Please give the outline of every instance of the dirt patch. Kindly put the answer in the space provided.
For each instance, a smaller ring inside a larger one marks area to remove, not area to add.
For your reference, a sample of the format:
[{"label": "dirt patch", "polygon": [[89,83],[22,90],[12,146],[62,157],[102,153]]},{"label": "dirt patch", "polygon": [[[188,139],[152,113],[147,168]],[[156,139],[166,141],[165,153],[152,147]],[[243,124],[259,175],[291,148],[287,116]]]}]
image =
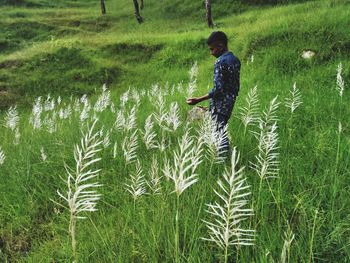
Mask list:
[{"label": "dirt patch", "polygon": [[31,247],[31,243],[27,233],[22,232],[14,233],[7,233],[7,232],[0,236],[0,249],[4,255],[8,257],[8,259],[15,258],[21,255],[25,255],[26,254],[30,251]]},{"label": "dirt patch", "polygon": [[22,60],[7,60],[0,63],[0,69],[7,68],[15,68],[20,66],[24,63],[23,62]]}]

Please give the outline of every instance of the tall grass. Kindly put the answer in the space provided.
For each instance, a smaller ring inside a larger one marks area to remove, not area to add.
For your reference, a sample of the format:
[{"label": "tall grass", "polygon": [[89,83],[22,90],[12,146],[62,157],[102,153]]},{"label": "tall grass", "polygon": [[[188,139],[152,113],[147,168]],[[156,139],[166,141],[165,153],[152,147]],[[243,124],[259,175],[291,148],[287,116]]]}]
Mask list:
[{"label": "tall grass", "polygon": [[[6,110],[0,116],[0,190],[2,194],[0,214],[0,259],[4,262],[39,262],[44,261],[73,262],[72,239],[67,226],[71,214],[68,202],[61,198],[68,211],[49,200],[58,201],[56,189],[68,200],[68,172],[75,176],[74,172],[64,166],[75,167],[76,161],[72,152],[74,145],[82,149],[80,129],[86,132],[86,124],[96,117],[95,131],[99,130],[98,162],[91,165],[91,172],[101,168],[99,175],[90,180],[104,186],[96,188],[98,212],[78,214],[89,220],[78,220],[75,231],[76,259],[80,262],[214,262],[221,260],[240,262],[348,262],[350,258],[348,247],[348,215],[349,135],[347,118],[349,114],[347,42],[350,36],[346,26],[349,17],[346,4],[331,4],[327,0],[273,8],[257,9],[218,19],[218,27],[229,34],[231,50],[242,60],[241,89],[233,114],[242,118],[231,118],[227,131],[231,137],[230,142],[240,150],[240,160],[235,164],[236,171],[245,165],[245,184],[251,186],[247,209],[254,208],[254,214],[242,222],[244,229],[255,230],[254,246],[228,246],[227,253],[214,242],[204,241],[210,236],[205,221],[215,223],[216,216],[205,213],[206,204],[225,205],[213,189],[226,193],[217,182],[219,178],[226,190],[229,184],[222,175],[232,172],[232,161],[217,161],[217,138],[207,124],[187,122],[187,106],[184,101],[189,91],[195,96],[205,94],[211,82],[213,62],[207,53],[204,39],[209,33],[205,27],[187,18],[162,20],[157,4],[152,1],[144,7],[150,19],[140,27],[129,20],[129,1],[109,2],[115,6],[109,17],[99,18],[99,11],[87,5],[80,9],[55,8],[29,9],[1,8],[6,19],[0,22],[7,28],[13,22],[33,20],[46,24],[55,23],[56,43],[42,35],[15,52],[0,54],[1,89],[7,87],[9,95],[0,94],[0,106]],[[30,94],[11,107],[8,103],[24,87],[30,87]],[[277,107],[272,117],[268,117],[270,101],[277,96],[288,107]],[[310,61],[301,60],[299,53],[306,48],[316,50],[316,56]],[[72,78],[80,82],[79,91],[71,96]],[[187,73],[196,60],[198,71]],[[246,120],[239,113],[238,108],[246,108]],[[129,191],[143,195],[135,201]],[[296,108],[298,94],[300,90],[302,102]],[[68,68],[73,57],[77,66]],[[92,73],[101,68],[96,79]],[[341,60],[342,70],[335,71]],[[259,86],[254,95],[250,88]],[[73,192],[74,181],[71,177],[70,186]],[[34,106],[30,112],[25,104]],[[109,84],[100,91],[103,82]],[[58,86],[53,90],[53,79]]]}]

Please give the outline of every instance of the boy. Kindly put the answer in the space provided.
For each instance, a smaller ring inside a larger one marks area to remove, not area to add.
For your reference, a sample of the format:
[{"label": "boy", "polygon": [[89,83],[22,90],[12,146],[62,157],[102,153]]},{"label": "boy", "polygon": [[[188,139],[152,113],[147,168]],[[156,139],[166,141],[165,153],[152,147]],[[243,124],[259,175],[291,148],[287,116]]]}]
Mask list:
[{"label": "boy", "polygon": [[[228,50],[228,40],[226,34],[220,31],[214,31],[209,37],[207,41],[208,47],[212,55],[217,58],[214,67],[214,86],[210,92],[204,96],[198,97],[188,98],[186,102],[190,105],[194,105],[205,100],[210,99],[210,111],[213,119],[216,121],[218,130],[224,129],[231,115],[234,104],[240,88],[240,68],[241,64],[238,58],[233,55],[233,53]],[[226,153],[229,149],[229,142],[227,137],[225,134],[222,151]]]}]

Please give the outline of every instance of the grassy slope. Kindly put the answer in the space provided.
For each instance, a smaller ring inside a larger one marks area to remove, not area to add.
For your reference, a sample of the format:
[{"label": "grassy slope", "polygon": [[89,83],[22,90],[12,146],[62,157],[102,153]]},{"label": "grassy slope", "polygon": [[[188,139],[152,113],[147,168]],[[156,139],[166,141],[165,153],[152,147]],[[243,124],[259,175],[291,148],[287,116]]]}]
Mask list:
[{"label": "grassy slope", "polygon": [[[339,62],[343,62],[345,82],[349,83],[350,45],[350,10],[346,1],[317,1],[309,3],[260,9],[228,6],[214,8],[214,17],[219,29],[229,33],[231,50],[242,60],[242,90],[236,106],[240,107],[249,88],[258,85],[262,106],[277,94],[282,101],[295,80],[303,95],[303,105],[292,119],[288,120],[289,115],[281,109],[281,155],[289,158],[282,158],[278,203],[286,213],[281,215],[273,209],[278,209],[266,188],[263,196],[270,208],[257,212],[259,216],[257,246],[241,254],[241,260],[267,262],[272,257],[277,260],[283,244],[284,218],[289,219],[296,236],[291,262],[308,262],[311,244],[316,257],[331,262],[346,262],[350,260],[347,235],[350,210],[347,177],[349,173],[349,134],[348,117],[349,90],[345,91],[341,106],[335,91],[335,70]],[[206,50],[205,39],[210,32],[202,19],[203,12],[198,12],[194,20],[184,13],[186,9],[176,12],[169,3],[161,6],[155,1],[146,2],[146,8],[142,13],[147,22],[140,26],[134,22],[130,1],[107,2],[107,17],[101,17],[93,1],[72,3],[67,1],[57,6],[54,1],[40,2],[44,5],[40,8],[0,7],[6,18],[1,20],[0,44],[2,48],[0,55],[0,88],[10,92],[0,97],[0,107],[7,108],[10,103],[17,102],[26,105],[36,96],[50,93],[55,95],[92,94],[107,81],[116,97],[130,85],[146,89],[155,83],[175,83],[188,81],[188,70],[195,59],[199,62],[198,94],[206,92],[211,80],[213,60]],[[1,209],[1,255],[4,259],[36,262],[50,258],[65,261],[69,252],[68,240],[65,234],[66,222],[55,216],[48,196],[54,198],[58,175],[63,173],[62,162],[70,160],[73,143],[77,141],[79,133],[69,134],[70,128],[62,126],[54,147],[49,136],[42,133],[32,137],[29,128],[25,128],[21,137],[26,138],[19,150],[8,154],[7,159],[13,161],[3,168],[1,192],[6,196]],[[92,242],[85,242],[80,246],[83,262],[109,262],[116,257],[121,263],[129,260],[131,244],[126,241],[133,229],[141,229],[135,257],[146,261],[169,260],[172,254],[171,244],[165,245],[172,236],[164,229],[170,227],[160,220],[150,226],[146,223],[152,210],[147,203],[139,221],[122,232],[133,213],[121,187],[113,186],[118,180],[110,176],[116,173],[128,174],[120,163],[106,158],[102,167],[107,167],[104,193],[106,198],[98,214],[92,217],[100,232],[96,231],[92,222],[86,222],[79,239],[84,240],[93,232]],[[237,119],[232,119],[233,142],[242,150],[243,162],[254,160],[254,140],[242,142],[242,130]],[[339,109],[342,109],[343,136],[341,142],[341,162],[336,173],[333,169]],[[202,243],[191,239],[188,254],[193,261],[211,257],[212,250],[202,250]],[[190,206],[182,212],[189,215],[182,225],[188,228],[185,237],[197,237],[196,224],[192,222],[191,209],[196,207]],[[52,159],[61,161],[42,164],[38,155],[41,145],[45,145]],[[303,61],[299,55],[305,48],[316,51],[316,58],[311,61]],[[158,246],[142,240],[149,239],[148,226],[160,237]],[[10,149],[11,133],[1,133],[4,150]],[[166,218],[171,215],[171,209],[159,200],[165,210],[154,210]],[[255,192],[258,181],[251,171],[249,178]],[[176,97],[184,113],[186,109],[182,97]],[[227,10],[241,10],[241,14],[228,15]],[[188,10],[196,10],[198,4],[191,1]],[[330,202],[331,198],[339,200],[333,207]],[[330,184],[337,188],[335,198]],[[254,63],[246,63],[253,54]],[[106,123],[112,123],[112,117],[106,117]],[[311,230],[316,221],[314,237]],[[334,186],[334,178],[340,176]],[[193,196],[184,196],[189,201]]]}]

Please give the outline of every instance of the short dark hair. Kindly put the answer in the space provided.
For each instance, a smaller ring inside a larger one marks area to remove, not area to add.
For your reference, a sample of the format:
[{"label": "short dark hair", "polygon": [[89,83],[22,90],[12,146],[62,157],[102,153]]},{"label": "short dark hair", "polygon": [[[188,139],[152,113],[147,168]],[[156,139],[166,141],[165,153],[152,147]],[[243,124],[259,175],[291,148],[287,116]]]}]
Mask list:
[{"label": "short dark hair", "polygon": [[228,41],[227,37],[225,33],[221,31],[216,31],[212,32],[207,41],[208,46],[209,45],[222,44],[225,46],[227,46]]}]

